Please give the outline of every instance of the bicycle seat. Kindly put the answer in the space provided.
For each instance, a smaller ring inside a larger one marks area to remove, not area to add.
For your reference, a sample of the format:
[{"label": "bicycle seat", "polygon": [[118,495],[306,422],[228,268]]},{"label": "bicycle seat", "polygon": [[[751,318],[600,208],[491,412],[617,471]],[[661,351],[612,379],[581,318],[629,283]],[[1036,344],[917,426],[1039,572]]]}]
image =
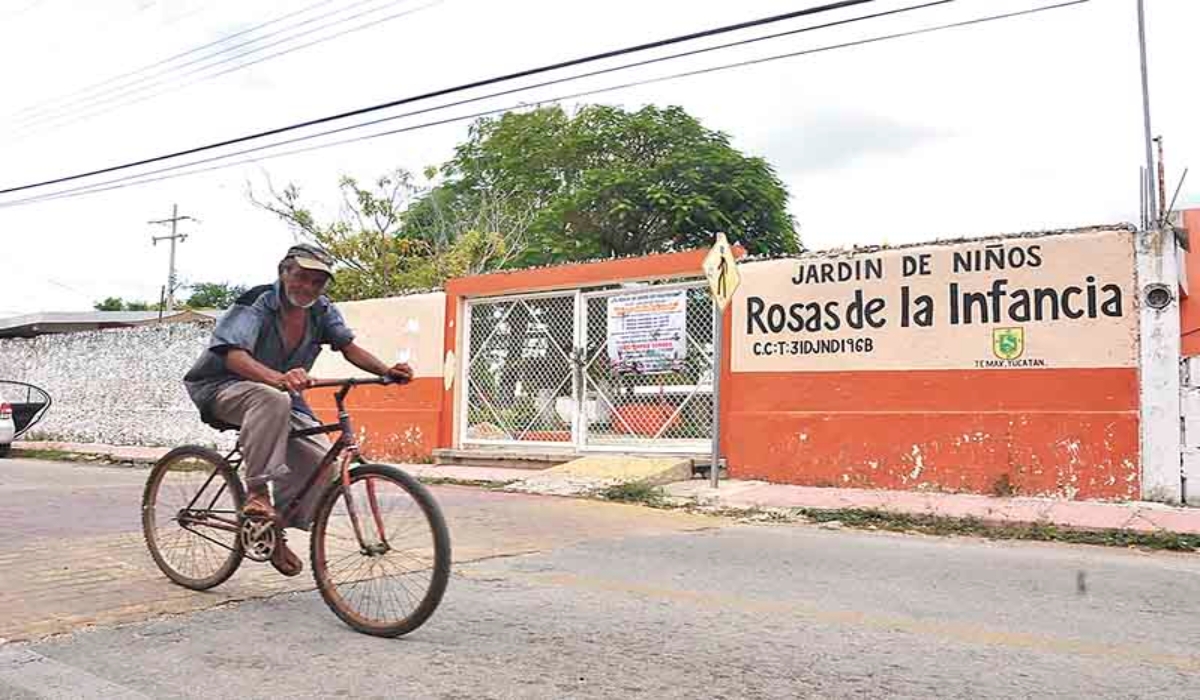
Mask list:
[{"label": "bicycle seat", "polygon": [[220,432],[233,431],[241,431],[241,426],[239,425],[227,423],[214,418],[214,419],[203,421],[214,429]]}]

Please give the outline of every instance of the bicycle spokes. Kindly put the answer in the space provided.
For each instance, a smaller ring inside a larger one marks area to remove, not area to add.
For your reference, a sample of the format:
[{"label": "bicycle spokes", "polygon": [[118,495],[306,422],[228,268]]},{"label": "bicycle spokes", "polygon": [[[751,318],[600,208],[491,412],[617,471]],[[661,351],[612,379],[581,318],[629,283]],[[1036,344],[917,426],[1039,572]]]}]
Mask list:
[{"label": "bicycle spokes", "polygon": [[339,487],[335,497],[329,502],[314,533],[314,565],[322,593],[338,613],[354,627],[376,633],[397,634],[412,628],[431,613],[445,586],[449,565],[449,547],[444,525],[426,493],[386,467],[373,467],[353,480],[349,488]]},{"label": "bicycle spokes", "polygon": [[162,571],[175,582],[193,589],[205,589],[218,584],[232,574],[241,558],[238,514],[241,498],[236,475],[219,455],[200,447],[188,446],[174,450],[162,459],[152,471],[143,497],[142,514],[143,533],[152,556]]}]

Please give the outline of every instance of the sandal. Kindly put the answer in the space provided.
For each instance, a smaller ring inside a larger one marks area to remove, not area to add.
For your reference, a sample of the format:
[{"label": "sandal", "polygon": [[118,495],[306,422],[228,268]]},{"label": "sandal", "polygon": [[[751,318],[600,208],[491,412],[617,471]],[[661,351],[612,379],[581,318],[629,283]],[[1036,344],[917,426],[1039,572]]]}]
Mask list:
[{"label": "sandal", "polygon": [[257,518],[267,520],[274,522],[278,519],[278,515],[275,509],[265,497],[257,494],[250,496],[243,506],[242,511],[243,516],[249,518]]},{"label": "sandal", "polygon": [[283,530],[279,530],[276,543],[270,559],[271,563],[275,569],[285,576],[292,577],[301,573],[303,569],[303,564],[299,557],[287,547],[286,539]]}]

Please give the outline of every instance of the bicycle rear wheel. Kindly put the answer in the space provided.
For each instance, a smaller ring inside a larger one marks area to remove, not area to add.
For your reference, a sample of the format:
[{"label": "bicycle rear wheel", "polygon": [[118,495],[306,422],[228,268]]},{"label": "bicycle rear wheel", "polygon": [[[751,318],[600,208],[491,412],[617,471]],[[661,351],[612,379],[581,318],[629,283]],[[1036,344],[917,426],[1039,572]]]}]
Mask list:
[{"label": "bicycle rear wheel", "polygon": [[239,514],[244,501],[244,492],[240,479],[225,459],[210,449],[190,445],[173,449],[153,467],[144,490],[142,506],[143,535],[152,558],[165,575],[178,584],[194,590],[209,589],[227,580],[242,563],[243,552],[238,525]]},{"label": "bicycle rear wheel", "polygon": [[428,490],[404,471],[384,465],[362,465],[351,470],[350,496],[368,547],[362,546],[350,518],[345,491],[340,482],[331,486],[322,498],[315,515],[310,545],[314,580],[325,602],[341,620],[360,632],[385,637],[397,637],[417,629],[434,613],[444,594],[450,574],[451,554],[449,533],[439,508]]}]

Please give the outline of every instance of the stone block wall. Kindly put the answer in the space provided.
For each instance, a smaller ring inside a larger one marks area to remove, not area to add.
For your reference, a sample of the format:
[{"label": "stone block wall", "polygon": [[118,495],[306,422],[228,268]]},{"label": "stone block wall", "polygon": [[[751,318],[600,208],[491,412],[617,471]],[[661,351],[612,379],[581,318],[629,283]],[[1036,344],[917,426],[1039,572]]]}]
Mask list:
[{"label": "stone block wall", "polygon": [[222,447],[232,444],[233,433],[219,433],[202,424],[181,380],[207,342],[212,328],[204,324],[183,323],[43,336],[30,339],[0,339],[0,380],[22,381],[36,385],[50,393],[53,403],[48,415],[27,435],[27,439],[124,445],[156,445],[169,446],[191,443]]}]

